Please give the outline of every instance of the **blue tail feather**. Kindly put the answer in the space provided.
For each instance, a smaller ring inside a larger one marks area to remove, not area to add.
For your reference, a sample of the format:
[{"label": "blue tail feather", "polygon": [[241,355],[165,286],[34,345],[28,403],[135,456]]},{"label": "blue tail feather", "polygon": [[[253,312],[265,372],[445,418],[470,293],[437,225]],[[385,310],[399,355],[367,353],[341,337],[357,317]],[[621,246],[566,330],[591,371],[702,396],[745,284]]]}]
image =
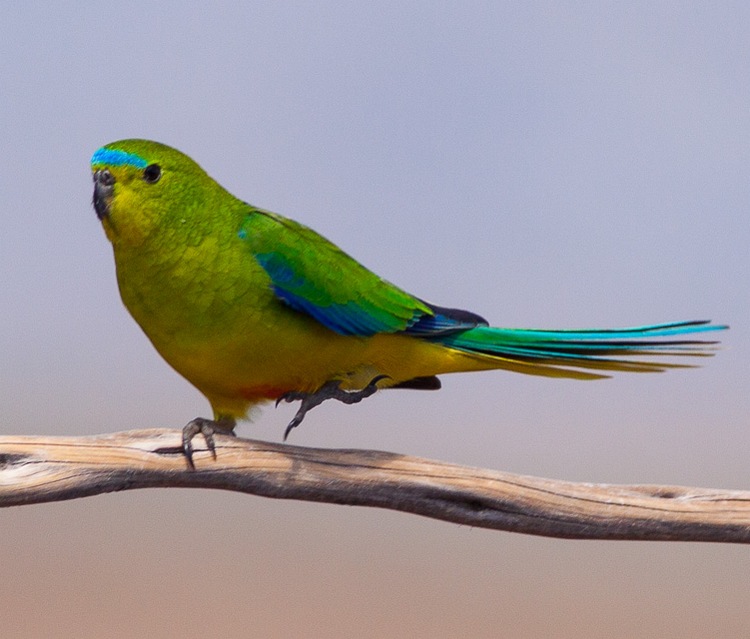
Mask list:
[{"label": "blue tail feather", "polygon": [[[714,325],[705,320],[666,323],[616,329],[552,330],[515,329],[480,326],[450,334],[436,335],[430,339],[450,348],[475,355],[496,358],[503,361],[537,365],[546,368],[544,372],[535,370],[532,365],[526,372],[534,374],[555,374],[566,377],[566,368],[590,368],[612,370],[658,371],[683,365],[678,364],[630,359],[631,357],[692,356],[711,356],[711,346],[718,342],[683,337],[726,329],[724,325]],[[551,373],[550,367],[554,368],[557,373]],[[570,376],[579,376],[574,371]]]}]

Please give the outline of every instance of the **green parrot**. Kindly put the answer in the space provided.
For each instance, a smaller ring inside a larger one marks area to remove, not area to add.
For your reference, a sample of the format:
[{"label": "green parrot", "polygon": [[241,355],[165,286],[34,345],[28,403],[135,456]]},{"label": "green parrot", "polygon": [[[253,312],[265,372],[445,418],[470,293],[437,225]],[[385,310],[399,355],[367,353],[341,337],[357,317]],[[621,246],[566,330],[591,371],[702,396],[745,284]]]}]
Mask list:
[{"label": "green parrot", "polygon": [[126,307],[165,360],[206,396],[213,410],[213,419],[197,418],[183,428],[183,449],[192,465],[192,439],[201,432],[214,453],[214,433],[233,434],[237,419],[245,417],[251,407],[269,401],[301,401],[300,408],[285,430],[284,439],[311,408],[330,398],[353,404],[383,388],[439,389],[443,373],[502,369],[535,375],[586,380],[604,377],[611,371],[654,372],[682,365],[648,360],[648,356],[709,354],[710,341],[686,339],[684,335],[724,329],[707,321],[684,321],[620,329],[566,330],[534,330],[490,327],[482,317],[471,312],[437,306],[412,295],[377,276],[313,230],[293,220],[246,203],[230,194],[189,157],[161,143],[133,138],[108,144],[95,152],[91,160],[94,184],[93,206],[114,251],[119,291]]}]

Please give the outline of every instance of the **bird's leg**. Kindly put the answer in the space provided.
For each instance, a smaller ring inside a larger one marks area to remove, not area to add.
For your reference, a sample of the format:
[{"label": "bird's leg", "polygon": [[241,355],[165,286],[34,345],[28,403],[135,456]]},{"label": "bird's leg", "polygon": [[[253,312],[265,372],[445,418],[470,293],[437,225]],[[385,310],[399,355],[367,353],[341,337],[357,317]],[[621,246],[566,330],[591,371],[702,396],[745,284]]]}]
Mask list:
[{"label": "bird's leg", "polygon": [[212,454],[213,458],[216,459],[214,435],[216,432],[226,435],[235,436],[234,429],[236,423],[234,419],[229,417],[222,417],[218,420],[214,420],[198,417],[189,422],[183,429],[182,434],[182,449],[190,467],[194,469],[192,440],[199,434],[203,435],[208,449]]},{"label": "bird's leg", "polygon": [[327,382],[315,392],[311,393],[293,391],[286,393],[277,399],[276,403],[277,407],[281,401],[290,402],[301,400],[301,406],[285,430],[283,439],[286,440],[290,432],[302,422],[307,412],[327,399],[335,399],[346,404],[354,404],[373,394],[378,390],[377,383],[388,376],[378,375],[370,381],[368,385],[358,391],[345,391],[340,388],[340,381],[334,380]]}]

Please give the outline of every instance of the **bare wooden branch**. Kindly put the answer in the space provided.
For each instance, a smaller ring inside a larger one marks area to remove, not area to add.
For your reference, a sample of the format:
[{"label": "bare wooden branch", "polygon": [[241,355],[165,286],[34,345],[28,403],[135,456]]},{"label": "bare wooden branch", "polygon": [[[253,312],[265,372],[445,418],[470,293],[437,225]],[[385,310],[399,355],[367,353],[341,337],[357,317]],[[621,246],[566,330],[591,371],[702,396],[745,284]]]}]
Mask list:
[{"label": "bare wooden branch", "polygon": [[169,430],[141,430],[89,437],[0,436],[0,507],[70,499],[113,491],[152,487],[217,488],[282,499],[293,499],[393,509],[472,526],[563,538],[698,541],[750,543],[750,491],[640,485],[624,486],[568,482],[467,467],[380,451],[316,449],[217,435],[217,460],[205,449],[196,449],[194,470],[189,467],[181,451],[181,432]]}]

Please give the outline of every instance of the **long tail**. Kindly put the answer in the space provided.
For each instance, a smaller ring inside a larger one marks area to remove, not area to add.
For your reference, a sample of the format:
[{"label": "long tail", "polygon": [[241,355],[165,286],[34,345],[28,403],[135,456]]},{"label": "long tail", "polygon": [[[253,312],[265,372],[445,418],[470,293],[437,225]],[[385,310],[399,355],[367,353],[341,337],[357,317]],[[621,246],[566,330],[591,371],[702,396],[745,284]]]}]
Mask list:
[{"label": "long tail", "polygon": [[480,326],[461,332],[430,338],[448,347],[486,359],[489,367],[504,368],[528,374],[583,379],[609,377],[604,373],[587,372],[591,370],[643,372],[660,372],[670,368],[684,368],[692,365],[634,359],[621,359],[621,357],[698,356],[712,356],[712,347],[718,342],[695,339],[682,339],[681,336],[727,329],[722,325],[713,325],[706,320],[677,322],[619,329],[546,330],[511,329]]}]

